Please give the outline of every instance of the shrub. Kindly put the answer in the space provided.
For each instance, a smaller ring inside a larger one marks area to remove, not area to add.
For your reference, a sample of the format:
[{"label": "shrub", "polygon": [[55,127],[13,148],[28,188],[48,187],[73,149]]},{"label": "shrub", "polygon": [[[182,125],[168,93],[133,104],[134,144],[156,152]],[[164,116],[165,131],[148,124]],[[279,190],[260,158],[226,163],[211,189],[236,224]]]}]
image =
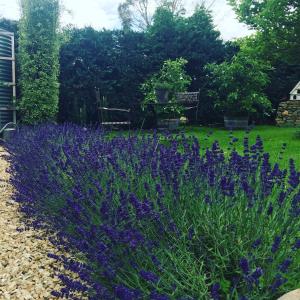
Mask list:
[{"label": "shrub", "polygon": [[55,120],[58,109],[58,92],[59,86],[58,81],[59,63],[58,65],[59,47],[58,35],[59,0],[21,0],[22,16],[20,23],[20,34],[19,46],[20,70],[21,76],[20,80],[21,94],[21,99],[19,105],[23,122],[29,124],[39,123],[48,120]]},{"label": "shrub", "polygon": [[268,62],[256,59],[241,51],[236,55],[232,59],[230,62],[226,61],[218,65],[216,64],[210,64],[206,67],[211,73],[211,78],[214,82],[215,89],[210,91],[210,95],[216,99],[216,108],[228,116],[239,116],[256,115],[259,113],[269,113],[271,110],[271,103],[264,94],[264,89],[269,82],[269,79],[267,73],[271,68]]},{"label": "shrub", "polygon": [[289,171],[280,169],[278,164],[270,165],[268,154],[263,152],[263,144],[259,137],[254,145],[250,146],[246,137],[244,141],[244,153],[238,154],[234,149],[227,158],[216,143],[204,152],[200,150],[198,139],[184,136],[155,135],[124,137],[109,137],[99,130],[85,129],[70,125],[58,126],[46,125],[35,128],[21,128],[7,146],[10,153],[11,181],[15,188],[15,198],[34,225],[42,224],[59,233],[57,243],[62,244],[79,253],[84,259],[84,265],[73,262],[65,265],[78,273],[85,286],[61,276],[67,287],[60,292],[54,292],[56,296],[71,296],[75,288],[89,294],[91,299],[274,299],[283,293],[299,286],[300,239],[299,234],[300,195],[299,186],[300,175],[291,159]]}]

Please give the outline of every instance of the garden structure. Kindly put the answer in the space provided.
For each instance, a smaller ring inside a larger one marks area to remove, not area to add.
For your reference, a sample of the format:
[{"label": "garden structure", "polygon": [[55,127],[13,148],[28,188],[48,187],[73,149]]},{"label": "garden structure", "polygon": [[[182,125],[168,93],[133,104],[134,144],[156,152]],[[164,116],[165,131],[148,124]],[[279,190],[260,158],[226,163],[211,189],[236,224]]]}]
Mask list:
[{"label": "garden structure", "polygon": [[276,121],[279,126],[300,126],[300,80],[298,83],[293,89],[290,93],[290,100],[280,103],[278,109]]},{"label": "garden structure", "polygon": [[300,100],[300,80],[290,93],[290,100]]},{"label": "garden structure", "polygon": [[[196,122],[198,118],[199,100],[199,96],[200,92],[183,92],[179,93],[176,93],[176,101],[172,102],[168,102],[162,101],[160,101],[159,97],[157,103],[153,103],[151,104],[155,106],[153,107],[158,107],[161,109],[167,108],[175,104],[183,107],[181,109],[182,113],[195,109],[196,110],[195,114],[195,118]],[[158,117],[157,122],[157,126],[160,128],[165,128],[171,130],[177,129],[181,120],[178,117],[177,119],[174,113],[174,118],[164,118]]]},{"label": "garden structure", "polygon": [[15,63],[15,53],[14,38],[14,34],[5,30],[0,29],[0,134],[4,131],[8,131],[10,125],[16,124],[16,109],[14,103],[16,95],[16,86]]},{"label": "garden structure", "polygon": [[[122,126],[126,125],[130,131],[131,120],[130,122],[130,114],[131,110],[129,109],[112,107],[108,107],[106,102],[107,102],[105,97],[101,98],[100,92],[99,88],[95,88],[95,91],[97,103],[97,109],[100,115],[99,114],[100,124],[103,126],[107,126],[111,127]],[[126,120],[119,120],[119,114],[121,114],[122,118],[126,118]],[[124,114],[126,114],[126,117],[124,117]]]}]

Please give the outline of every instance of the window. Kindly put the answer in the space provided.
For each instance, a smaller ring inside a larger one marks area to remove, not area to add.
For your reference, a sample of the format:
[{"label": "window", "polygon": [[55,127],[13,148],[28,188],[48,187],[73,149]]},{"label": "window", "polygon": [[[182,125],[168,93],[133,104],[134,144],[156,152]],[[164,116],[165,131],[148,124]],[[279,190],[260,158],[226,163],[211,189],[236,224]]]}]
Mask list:
[{"label": "window", "polygon": [[297,100],[297,95],[294,95],[293,98],[295,100]]}]

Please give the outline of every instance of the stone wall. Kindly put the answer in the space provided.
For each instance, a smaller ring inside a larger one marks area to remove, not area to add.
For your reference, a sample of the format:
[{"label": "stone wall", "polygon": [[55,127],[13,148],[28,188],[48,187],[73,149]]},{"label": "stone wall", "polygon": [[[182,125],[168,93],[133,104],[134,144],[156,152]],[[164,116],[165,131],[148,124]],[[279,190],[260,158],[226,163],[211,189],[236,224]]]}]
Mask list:
[{"label": "stone wall", "polygon": [[300,100],[291,100],[289,101],[283,102],[279,104],[279,106],[276,119],[277,125],[282,126],[300,126]]}]

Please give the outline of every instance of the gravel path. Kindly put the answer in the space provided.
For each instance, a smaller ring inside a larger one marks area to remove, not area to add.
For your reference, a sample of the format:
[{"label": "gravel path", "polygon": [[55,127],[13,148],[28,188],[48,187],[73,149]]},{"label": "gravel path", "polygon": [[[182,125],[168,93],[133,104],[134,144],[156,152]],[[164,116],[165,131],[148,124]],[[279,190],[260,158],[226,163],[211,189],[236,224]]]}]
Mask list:
[{"label": "gravel path", "polygon": [[10,299],[23,300],[32,299],[36,300],[41,299],[45,300],[50,299],[56,299],[50,294],[52,290],[60,290],[60,284],[59,279],[55,277],[55,273],[54,268],[61,270],[63,267],[47,257],[47,253],[58,253],[53,245],[45,239],[37,238],[43,236],[43,232],[28,230],[20,232],[16,229],[22,227],[21,215],[18,209],[18,204],[10,200],[12,193],[12,187],[8,184],[9,175],[6,171],[8,164],[5,160],[5,155],[7,155],[0,146],[0,300],[12,300]]}]

